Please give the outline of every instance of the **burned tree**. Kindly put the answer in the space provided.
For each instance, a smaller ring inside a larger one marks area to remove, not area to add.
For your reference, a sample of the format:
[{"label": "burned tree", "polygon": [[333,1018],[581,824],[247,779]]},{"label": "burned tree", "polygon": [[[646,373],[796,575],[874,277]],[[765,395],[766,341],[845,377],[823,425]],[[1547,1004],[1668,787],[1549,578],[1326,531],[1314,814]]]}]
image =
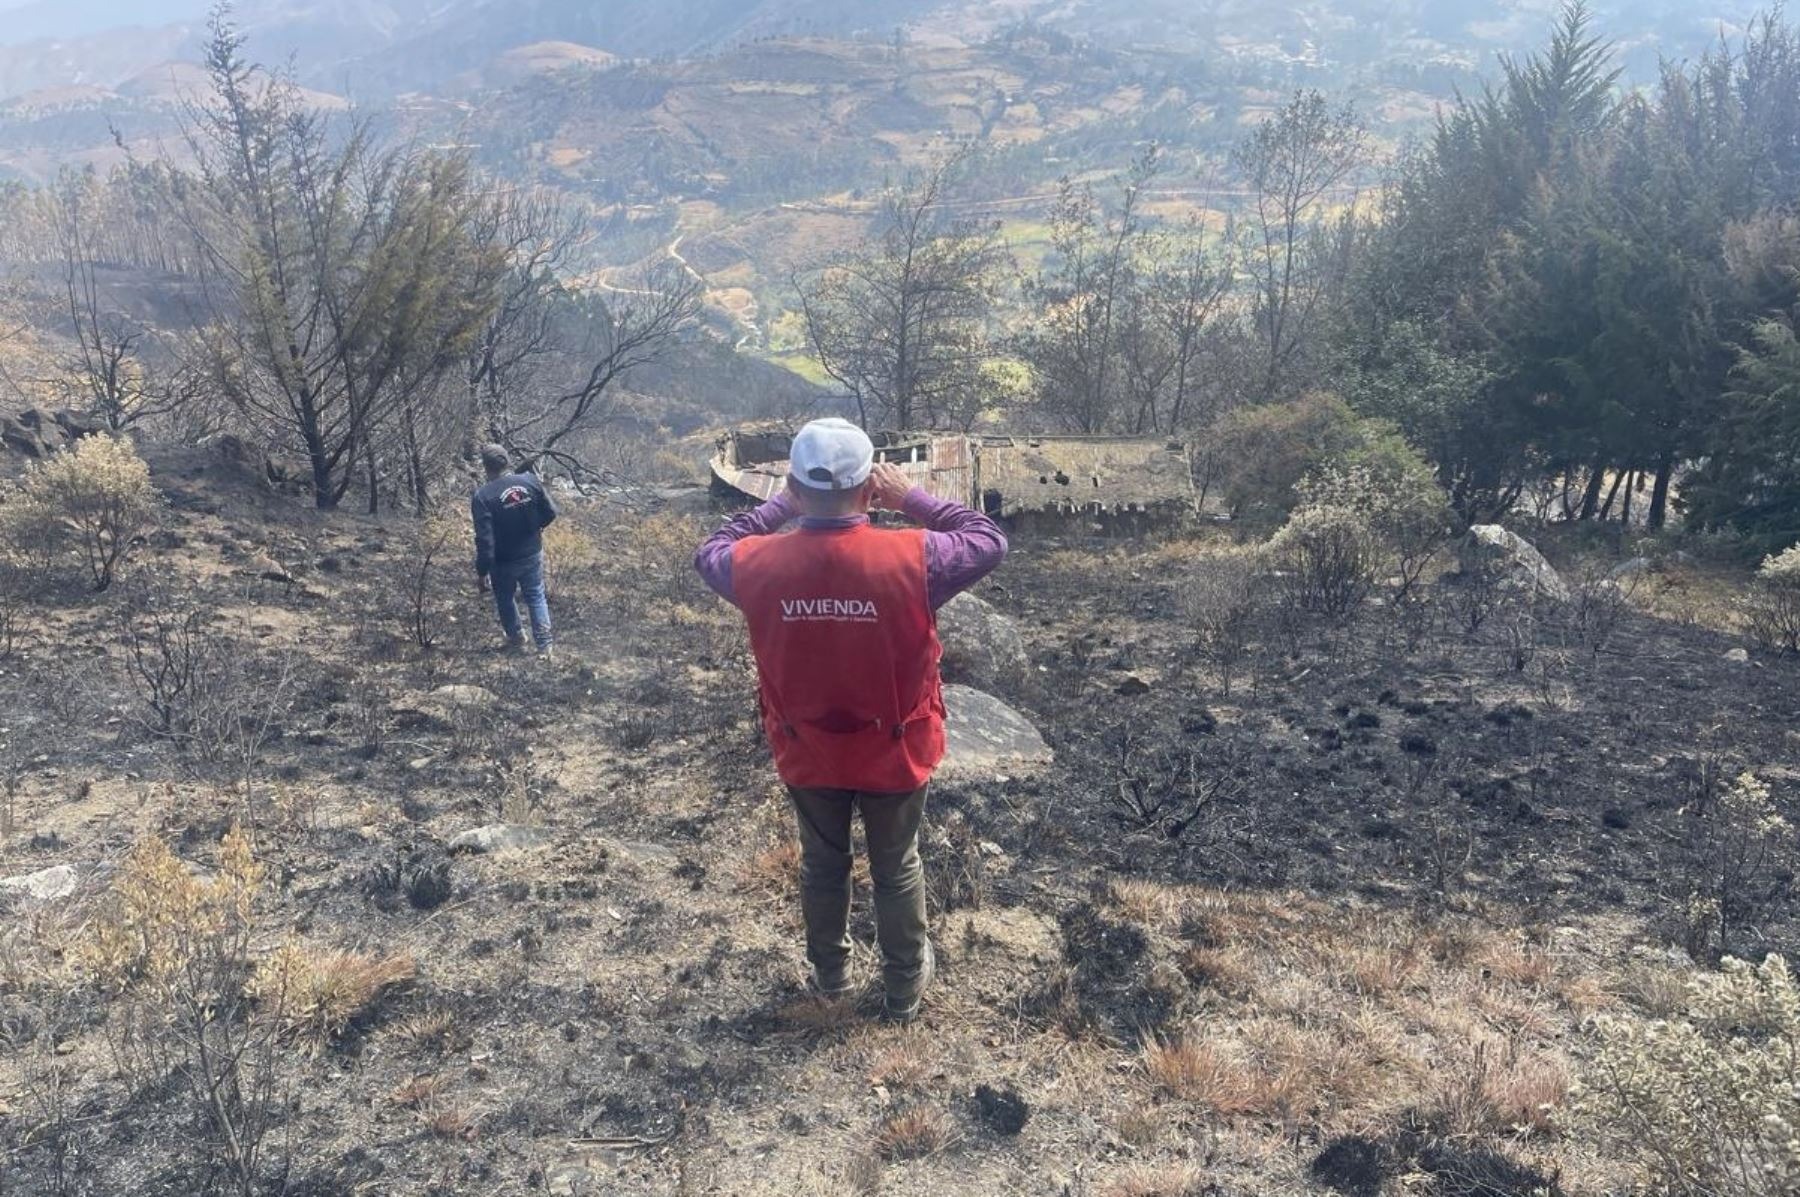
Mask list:
[{"label": "burned tree", "polygon": [[240,58],[241,42],[223,8],[215,15],[207,62],[216,94],[210,104],[191,112],[188,137],[201,176],[182,188],[186,218],[202,253],[199,274],[208,321],[204,341],[210,379],[239,410],[303,451],[310,464],[316,503],[324,509],[337,506],[362,468],[376,482],[379,436],[408,405],[431,393],[431,384],[456,368],[491,311],[504,257],[474,236],[482,202],[467,158],[415,150],[381,150],[364,123],[337,132],[307,108],[289,78],[260,74]]},{"label": "burned tree", "polygon": [[958,159],[950,159],[883,201],[880,235],[871,242],[796,278],[811,347],[826,372],[854,398],[862,425],[883,424],[898,429],[971,425],[980,413],[983,371],[994,355],[986,332],[999,269],[1007,254],[992,222],[947,219],[942,196]]}]

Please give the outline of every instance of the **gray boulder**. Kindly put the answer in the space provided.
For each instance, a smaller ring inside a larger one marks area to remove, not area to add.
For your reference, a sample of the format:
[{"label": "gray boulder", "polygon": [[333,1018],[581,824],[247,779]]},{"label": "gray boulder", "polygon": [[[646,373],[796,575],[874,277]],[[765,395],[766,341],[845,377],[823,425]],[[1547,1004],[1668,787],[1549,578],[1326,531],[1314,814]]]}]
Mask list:
[{"label": "gray boulder", "polygon": [[50,867],[37,872],[0,879],[0,893],[23,897],[34,901],[45,902],[67,897],[75,892],[79,884],[78,872],[71,866],[65,864]]},{"label": "gray boulder", "polygon": [[1018,694],[1030,672],[1030,661],[1017,623],[974,595],[965,591],[943,606],[937,613],[938,634],[943,646],[942,672],[945,681],[1002,694]]},{"label": "gray boulder", "polygon": [[1055,755],[1036,728],[1025,716],[992,695],[961,685],[945,685],[947,752],[937,774],[941,779],[988,779],[996,775],[1030,773],[1051,764]]},{"label": "gray boulder", "polygon": [[1535,547],[1517,534],[1497,525],[1478,525],[1471,528],[1459,551],[1461,568],[1465,574],[1493,571],[1498,573],[1504,585],[1559,602],[1569,601],[1570,593],[1566,583]]},{"label": "gray boulder", "polygon": [[548,833],[540,829],[522,825],[498,823],[475,828],[455,836],[446,847],[451,854],[463,853],[488,855],[527,850],[543,846],[552,840]]}]

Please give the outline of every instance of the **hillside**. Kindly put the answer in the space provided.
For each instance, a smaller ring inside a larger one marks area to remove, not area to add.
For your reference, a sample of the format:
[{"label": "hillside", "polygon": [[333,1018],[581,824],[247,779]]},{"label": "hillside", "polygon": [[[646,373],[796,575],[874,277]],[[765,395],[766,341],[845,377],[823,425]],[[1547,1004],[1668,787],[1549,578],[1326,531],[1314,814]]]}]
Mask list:
[{"label": "hillside", "polygon": [[[115,998],[87,987],[88,936],[155,836],[217,879],[220,839],[235,822],[252,832],[255,959],[286,943],[306,968],[379,967],[317,1022],[297,1014],[265,1074],[287,1097],[262,1165],[291,1192],[748,1194],[1439,1195],[1620,1192],[1625,1162],[1570,1098],[1598,1049],[1593,1014],[1635,1021],[1670,1012],[1693,965],[1664,944],[1684,918],[1667,872],[1687,868],[1696,786],[1753,767],[1792,803],[1793,661],[1728,662],[1732,637],[1669,614],[1673,600],[1716,583],[1694,566],[1657,573],[1596,649],[1547,608],[1534,626],[1544,671],[1507,665],[1511,611],[1474,637],[1454,628],[1455,586],[1432,587],[1426,609],[1373,610],[1351,630],[1260,623],[1232,687],[1192,652],[1186,597],[1227,549],[1210,535],[1123,545],[1027,536],[981,595],[1018,624],[1029,668],[1003,692],[1044,731],[1054,762],[966,763],[935,788],[926,849],[942,980],[921,1026],[893,1029],[871,1018],[872,992],[835,1004],[805,995],[798,962],[792,833],[758,741],[742,626],[694,579],[686,559],[710,519],[571,502],[552,562],[561,656],[551,665],[497,656],[459,547],[429,571],[424,632],[399,581],[419,567],[413,523],[318,516],[241,478],[206,450],[152,450],[166,510],[120,595],[58,601],[0,674],[11,762],[4,844],[7,1050],[0,1057],[10,1176],[25,1191],[195,1193],[205,1164],[185,1090],[141,1090],[104,1033]],[[130,629],[201,600],[210,684],[271,720],[245,793],[224,764],[160,736],[130,663]],[[1784,904],[1739,951],[1794,946],[1793,910]],[[1717,731],[1694,738],[1697,704]],[[1632,684],[1615,684],[1626,645]]]}]

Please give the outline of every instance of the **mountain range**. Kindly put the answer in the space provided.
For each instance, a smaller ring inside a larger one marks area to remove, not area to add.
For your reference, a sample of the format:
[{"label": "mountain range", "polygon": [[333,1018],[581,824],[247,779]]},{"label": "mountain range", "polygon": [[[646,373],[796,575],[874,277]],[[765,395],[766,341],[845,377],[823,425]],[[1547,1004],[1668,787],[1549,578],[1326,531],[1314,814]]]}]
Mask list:
[{"label": "mountain range", "polygon": [[[1297,66],[1350,63],[1399,51],[1458,59],[1473,67],[1490,52],[1535,43],[1560,0],[823,0],[349,0],[242,0],[233,16],[248,37],[251,52],[266,61],[295,60],[311,84],[368,99],[415,91],[435,92],[467,82],[505,50],[540,42],[572,43],[631,60],[695,57],[768,36],[889,36],[904,26],[913,37],[974,41],[1024,20],[1102,43],[1281,58]],[[200,0],[16,0],[0,13],[0,98],[69,85],[112,87],[167,59],[195,58],[208,5]],[[1658,56],[1681,57],[1749,18],[1757,0],[1605,0],[1596,5],[1607,33],[1621,40],[1636,68],[1653,67]]]}]

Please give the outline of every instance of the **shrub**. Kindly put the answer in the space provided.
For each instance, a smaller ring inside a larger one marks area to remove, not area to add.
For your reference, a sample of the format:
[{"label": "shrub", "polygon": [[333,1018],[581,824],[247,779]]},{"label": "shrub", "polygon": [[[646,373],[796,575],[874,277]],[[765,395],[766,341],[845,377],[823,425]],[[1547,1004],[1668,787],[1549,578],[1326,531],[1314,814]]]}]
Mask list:
[{"label": "shrub", "polygon": [[1257,556],[1249,550],[1232,550],[1207,558],[1188,582],[1183,599],[1202,654],[1219,673],[1224,693],[1230,692],[1235,669],[1247,652],[1258,612]]},{"label": "shrub", "polygon": [[1768,557],[1759,570],[1746,603],[1746,626],[1756,643],[1772,652],[1800,653],[1800,545],[1795,545],[1781,554]]},{"label": "shrub", "polygon": [[83,438],[31,467],[22,483],[29,505],[42,514],[47,524],[78,542],[95,590],[104,592],[112,583],[117,566],[132,542],[149,525],[157,501],[147,466],[127,439],[96,434]]},{"label": "shrub", "polygon": [[1276,526],[1297,508],[1326,503],[1367,510],[1382,532],[1422,567],[1447,533],[1451,521],[1448,504],[1429,463],[1395,426],[1383,420],[1361,417],[1335,395],[1311,394],[1288,403],[1242,408],[1223,416],[1211,429],[1212,457],[1219,463],[1209,476],[1234,519],[1256,530]]},{"label": "shrub", "polygon": [[264,875],[247,838],[235,828],[221,842],[216,872],[209,878],[194,874],[159,837],[142,840],[124,860],[105,908],[91,924],[77,956],[95,987],[114,1000],[106,1029],[122,1073],[150,1084],[173,1073],[180,1077],[193,1112],[236,1191],[248,1197],[261,1180],[263,1139],[283,1116],[283,1058],[272,1021],[255,1015],[244,986],[251,968]]},{"label": "shrub", "polygon": [[591,576],[604,565],[607,556],[595,536],[565,509],[559,519],[542,532],[547,595],[555,602],[575,597],[571,592],[578,592],[577,581]]},{"label": "shrub", "polygon": [[1690,983],[1685,1009],[1671,1019],[1643,1022],[1617,1018],[1600,1019],[1601,1043],[1584,1096],[1600,1132],[1639,1161],[1644,1176],[1659,1192],[1710,1197],[1773,1197],[1794,1192],[1800,1181],[1800,1105],[1795,1084],[1800,1074],[1800,992],[1783,957],[1771,955],[1759,966],[1727,958],[1720,973],[1697,976]]},{"label": "shrub", "polygon": [[119,614],[123,666],[129,686],[140,702],[142,727],[151,734],[174,744],[192,761],[233,770],[250,800],[249,786],[265,746],[276,734],[295,693],[291,656],[270,654],[246,627],[222,627],[216,616],[217,597],[200,594],[173,580],[147,574],[132,583]]},{"label": "shrub", "polygon": [[[1695,832],[1701,837],[1697,857],[1701,873],[1692,889],[1690,900],[1690,932],[1716,931],[1722,948],[1732,926],[1752,924],[1781,891],[1785,880],[1799,858],[1794,827],[1775,807],[1767,784],[1746,771],[1720,793],[1716,806],[1703,812],[1709,817],[1695,820]],[[1694,947],[1709,948],[1711,935],[1695,934]],[[1717,919],[1709,929],[1694,912]]]},{"label": "shrub", "polygon": [[379,565],[378,590],[371,607],[376,619],[436,664],[435,653],[472,651],[482,630],[492,626],[493,599],[487,592],[478,590],[474,563],[473,528],[466,504],[447,503],[426,509],[404,527],[393,552]]},{"label": "shrub", "polygon": [[1362,423],[1353,410],[1336,396],[1313,392],[1291,402],[1241,408],[1225,415],[1213,427],[1209,437],[1218,465],[1213,479],[1232,518],[1255,528],[1277,525],[1296,505],[1296,487],[1324,463],[1343,460],[1363,442]]},{"label": "shrub", "polygon": [[1376,581],[1381,559],[1379,540],[1365,513],[1334,504],[1300,508],[1266,545],[1267,560],[1283,598],[1291,607],[1342,619],[1358,610]]},{"label": "shrub", "polygon": [[1396,434],[1378,430],[1362,448],[1345,461],[1325,463],[1296,487],[1301,507],[1335,506],[1361,514],[1368,522],[1381,550],[1381,570],[1398,578],[1401,597],[1410,594],[1429,565],[1449,539],[1453,518],[1449,503],[1427,461]]}]

